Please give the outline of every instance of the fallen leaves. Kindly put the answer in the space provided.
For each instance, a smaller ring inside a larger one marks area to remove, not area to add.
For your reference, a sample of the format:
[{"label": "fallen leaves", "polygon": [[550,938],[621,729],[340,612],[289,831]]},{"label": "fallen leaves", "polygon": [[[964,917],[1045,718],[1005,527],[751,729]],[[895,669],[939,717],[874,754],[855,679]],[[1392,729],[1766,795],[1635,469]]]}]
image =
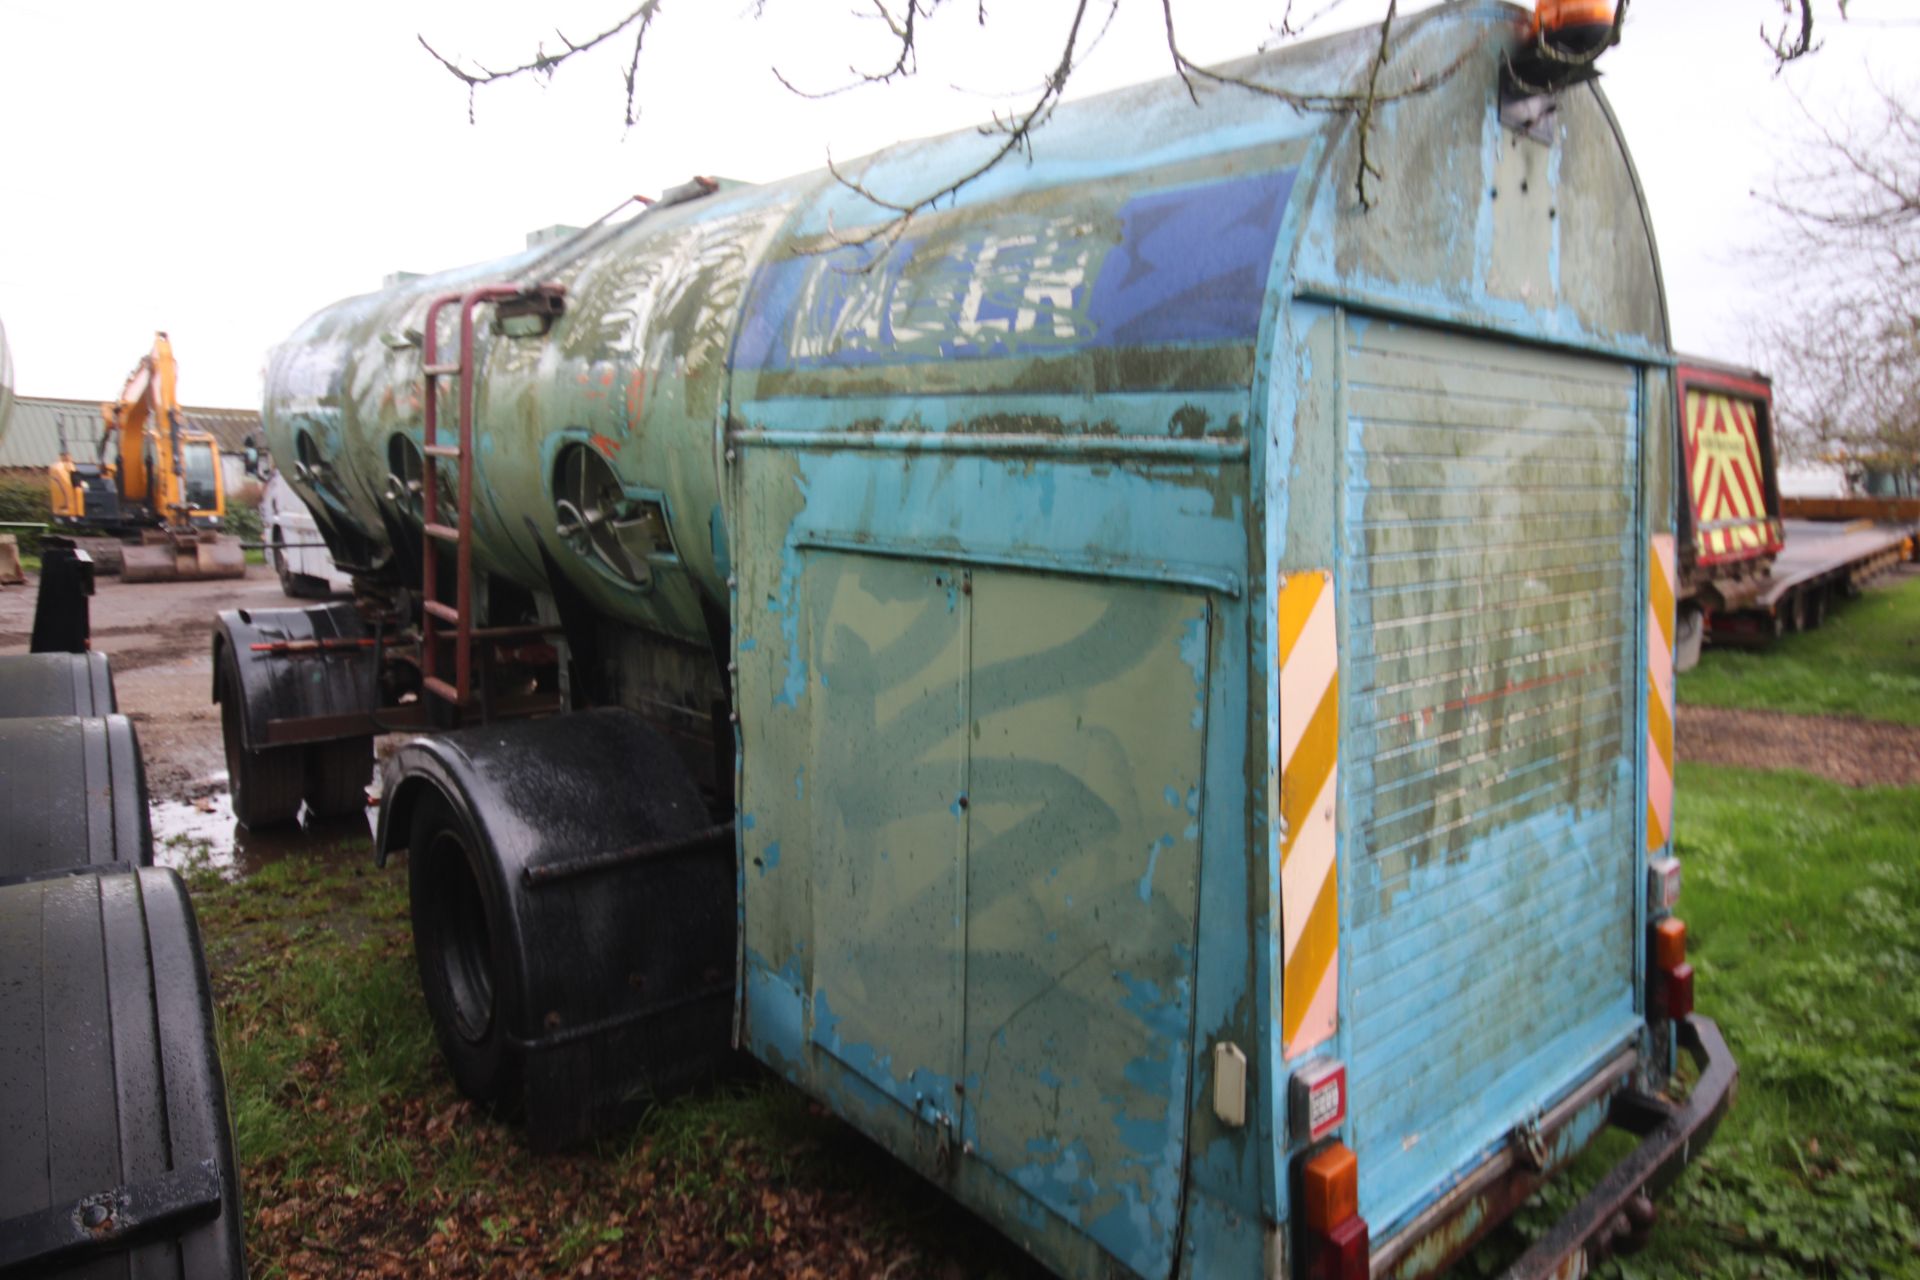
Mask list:
[{"label": "fallen leaves", "polygon": [[611,1137],[601,1150],[555,1156],[531,1154],[516,1128],[457,1096],[436,1054],[417,989],[404,905],[404,868],[369,877],[361,870],[306,866],[196,890],[209,952],[240,1158],[251,1273],[288,1280],[407,1277],[459,1280],[571,1277],[678,1280],[902,1280],[1043,1274],[984,1226],[818,1106],[770,1078],[731,1083],[659,1108],[634,1131]]}]

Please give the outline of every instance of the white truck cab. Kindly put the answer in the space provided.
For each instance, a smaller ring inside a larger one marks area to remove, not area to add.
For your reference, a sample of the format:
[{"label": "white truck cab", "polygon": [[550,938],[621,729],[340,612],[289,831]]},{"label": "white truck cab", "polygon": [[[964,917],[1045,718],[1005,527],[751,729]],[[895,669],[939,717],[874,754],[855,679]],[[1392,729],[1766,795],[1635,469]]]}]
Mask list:
[{"label": "white truck cab", "polygon": [[288,597],[319,598],[352,589],[352,577],[336,568],[316,524],[304,502],[274,466],[270,455],[262,450],[256,465],[264,486],[260,506],[263,539],[268,545],[270,560]]}]

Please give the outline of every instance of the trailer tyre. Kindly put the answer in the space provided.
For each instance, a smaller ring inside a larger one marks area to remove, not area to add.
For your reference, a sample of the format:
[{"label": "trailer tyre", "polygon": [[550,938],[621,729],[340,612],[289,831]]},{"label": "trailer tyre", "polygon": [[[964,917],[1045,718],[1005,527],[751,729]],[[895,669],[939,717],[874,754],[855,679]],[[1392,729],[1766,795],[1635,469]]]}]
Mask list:
[{"label": "trailer tyre", "polygon": [[244,827],[257,830],[293,821],[298,811],[306,781],[306,751],[298,746],[248,750],[241,729],[245,694],[231,649],[222,647],[219,658],[222,729],[229,774],[229,791],[235,817]]},{"label": "trailer tyre", "polygon": [[515,1022],[510,1002],[518,986],[508,945],[505,909],[485,868],[485,855],[470,824],[438,791],[421,796],[414,811],[409,841],[409,886],[413,935],[422,987],[442,1052],[462,1093],[479,1102],[501,1108],[519,1100],[520,1061],[509,1042],[508,1029]]},{"label": "trailer tyre", "polygon": [[173,870],[150,868],[45,877],[0,886],[0,1088],[6,1098],[0,1150],[0,1274],[15,1278],[137,1277],[153,1280],[245,1280],[239,1184],[203,949],[189,894]]},{"label": "trailer tyre", "polygon": [[372,737],[364,736],[312,744],[306,748],[306,798],[316,817],[325,818],[347,817],[363,813],[367,803],[366,791],[371,778],[373,758]]}]

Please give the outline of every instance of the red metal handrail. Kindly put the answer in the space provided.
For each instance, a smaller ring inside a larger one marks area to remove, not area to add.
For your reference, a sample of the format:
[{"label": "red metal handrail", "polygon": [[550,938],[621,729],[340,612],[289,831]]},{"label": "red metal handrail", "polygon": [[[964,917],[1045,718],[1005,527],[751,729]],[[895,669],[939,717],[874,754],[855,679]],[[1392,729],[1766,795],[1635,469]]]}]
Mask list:
[{"label": "red metal handrail", "polygon": [[[422,366],[423,388],[423,546],[422,677],[425,690],[452,703],[458,716],[472,696],[472,645],[474,637],[472,589],[472,542],[474,314],[477,306],[536,295],[561,296],[561,286],[489,285],[437,296],[430,302],[426,316]],[[440,517],[437,458],[447,455],[439,439],[438,379],[451,375],[457,377],[456,401],[457,443],[456,523],[448,525]],[[444,366],[439,362],[438,322],[442,309],[451,304],[459,305],[459,363]],[[439,559],[435,541],[453,542],[455,549],[455,602],[450,612],[439,599]],[[449,684],[438,673],[438,651],[446,626],[452,626],[455,646],[453,683]]]}]

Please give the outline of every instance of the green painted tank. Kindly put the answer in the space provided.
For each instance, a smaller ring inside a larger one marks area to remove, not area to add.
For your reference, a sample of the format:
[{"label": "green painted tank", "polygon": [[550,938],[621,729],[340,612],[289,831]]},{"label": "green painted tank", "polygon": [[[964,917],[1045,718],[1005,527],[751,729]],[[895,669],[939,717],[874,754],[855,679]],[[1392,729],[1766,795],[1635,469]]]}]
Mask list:
[{"label": "green painted tank", "polygon": [[[548,589],[543,550],[607,618],[704,644],[700,595],[724,601],[725,554],[718,477],[726,361],[750,273],[791,206],[824,181],[816,174],[765,188],[697,183],[630,220],[589,230],[566,242],[474,267],[409,280],[392,289],[339,302],[308,319],[271,357],[264,410],[268,446],[332,535],[336,557],[369,569],[385,565],[419,525],[423,329],[431,299],[468,286],[520,279],[558,283],[567,303],[549,331],[519,338],[493,329],[483,308],[476,360],[474,529],[476,564],[533,591]],[[457,306],[441,311],[441,351],[457,351]],[[442,423],[455,423],[455,378],[444,378]],[[442,495],[453,495],[454,463],[441,460]],[[608,517],[588,533],[569,511]]]}]

